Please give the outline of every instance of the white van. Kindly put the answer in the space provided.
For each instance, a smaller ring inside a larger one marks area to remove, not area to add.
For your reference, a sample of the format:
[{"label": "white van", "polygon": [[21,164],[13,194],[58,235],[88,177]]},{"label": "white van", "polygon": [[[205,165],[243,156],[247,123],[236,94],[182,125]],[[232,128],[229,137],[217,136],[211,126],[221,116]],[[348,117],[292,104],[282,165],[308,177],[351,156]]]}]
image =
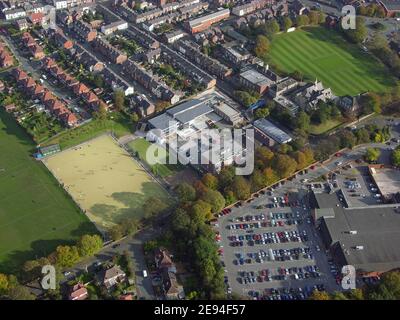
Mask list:
[{"label": "white van", "polygon": [[146,270],[143,270],[143,277],[146,278],[147,278],[148,275]]}]

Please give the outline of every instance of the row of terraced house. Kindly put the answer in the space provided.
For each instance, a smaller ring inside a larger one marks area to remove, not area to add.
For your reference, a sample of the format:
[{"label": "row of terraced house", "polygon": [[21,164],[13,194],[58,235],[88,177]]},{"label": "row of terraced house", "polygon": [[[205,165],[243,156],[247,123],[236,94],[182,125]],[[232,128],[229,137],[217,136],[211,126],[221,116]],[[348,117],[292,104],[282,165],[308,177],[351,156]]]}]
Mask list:
[{"label": "row of terraced house", "polygon": [[51,115],[58,119],[62,124],[69,127],[73,127],[77,125],[78,120],[75,114],[67,108],[65,104],[46,88],[37,82],[24,71],[20,68],[12,69],[12,74],[17,82],[18,87],[22,89],[24,93],[35,99],[41,100],[47,111],[49,111]]}]

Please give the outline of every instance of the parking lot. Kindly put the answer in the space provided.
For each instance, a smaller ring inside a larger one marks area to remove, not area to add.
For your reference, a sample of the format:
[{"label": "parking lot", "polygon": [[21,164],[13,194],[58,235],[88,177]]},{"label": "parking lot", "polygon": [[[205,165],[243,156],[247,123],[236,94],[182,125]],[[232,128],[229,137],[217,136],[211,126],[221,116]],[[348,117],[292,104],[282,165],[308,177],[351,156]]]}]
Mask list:
[{"label": "parking lot", "polygon": [[237,208],[232,208],[231,212],[219,218],[217,228],[219,233],[216,238],[220,246],[220,252],[224,262],[225,270],[225,279],[229,291],[256,299],[306,299],[314,289],[331,291],[340,289],[333,273],[337,275],[335,267],[328,262],[328,258],[312,224],[309,207],[302,200],[297,193],[289,194],[279,194],[279,189],[272,193],[268,192]]}]

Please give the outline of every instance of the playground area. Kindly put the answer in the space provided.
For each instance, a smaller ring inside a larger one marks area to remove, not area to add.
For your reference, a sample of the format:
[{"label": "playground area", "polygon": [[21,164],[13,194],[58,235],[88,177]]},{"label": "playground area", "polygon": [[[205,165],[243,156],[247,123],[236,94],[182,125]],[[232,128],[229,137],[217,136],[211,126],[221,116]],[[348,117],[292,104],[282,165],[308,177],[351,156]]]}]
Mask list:
[{"label": "playground area", "polygon": [[142,206],[148,198],[152,196],[168,198],[167,192],[122,148],[118,144],[110,135],[104,135],[44,159],[44,163],[92,221],[101,229],[106,229],[124,218],[143,218]]}]

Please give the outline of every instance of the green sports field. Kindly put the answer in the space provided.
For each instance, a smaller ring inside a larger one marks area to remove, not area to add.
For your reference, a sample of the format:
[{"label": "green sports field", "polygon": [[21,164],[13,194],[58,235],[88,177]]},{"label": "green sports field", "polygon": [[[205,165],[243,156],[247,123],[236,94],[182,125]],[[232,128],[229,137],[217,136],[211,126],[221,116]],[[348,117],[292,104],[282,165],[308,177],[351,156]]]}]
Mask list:
[{"label": "green sports field", "polygon": [[33,142],[8,114],[0,107],[0,247],[0,271],[13,271],[26,260],[48,254],[54,250],[58,244],[70,242],[83,234],[96,231],[94,226],[66,195],[57,182],[42,164],[31,157],[32,152],[35,148]]},{"label": "green sports field", "polygon": [[[150,166],[153,173],[157,174],[162,177],[167,177],[173,175],[177,169],[177,165],[166,165],[158,163],[150,165],[146,158],[146,153],[151,143],[145,139],[141,138],[138,138],[127,144],[129,145],[127,146],[132,150],[137,152],[140,159]],[[167,156],[167,151],[161,147],[157,150],[162,154],[156,154],[157,157],[164,160]]]},{"label": "green sports field", "polygon": [[365,91],[382,92],[388,89],[394,84],[394,80],[390,75],[386,68],[369,54],[364,52],[358,47],[347,42],[337,32],[320,27],[309,27],[304,29],[277,35],[272,42],[269,56],[269,60],[271,64],[288,73],[298,71],[305,75],[309,80],[313,81],[317,78],[323,82],[324,86],[331,88],[335,94],[340,96],[347,95],[355,95]]}]

